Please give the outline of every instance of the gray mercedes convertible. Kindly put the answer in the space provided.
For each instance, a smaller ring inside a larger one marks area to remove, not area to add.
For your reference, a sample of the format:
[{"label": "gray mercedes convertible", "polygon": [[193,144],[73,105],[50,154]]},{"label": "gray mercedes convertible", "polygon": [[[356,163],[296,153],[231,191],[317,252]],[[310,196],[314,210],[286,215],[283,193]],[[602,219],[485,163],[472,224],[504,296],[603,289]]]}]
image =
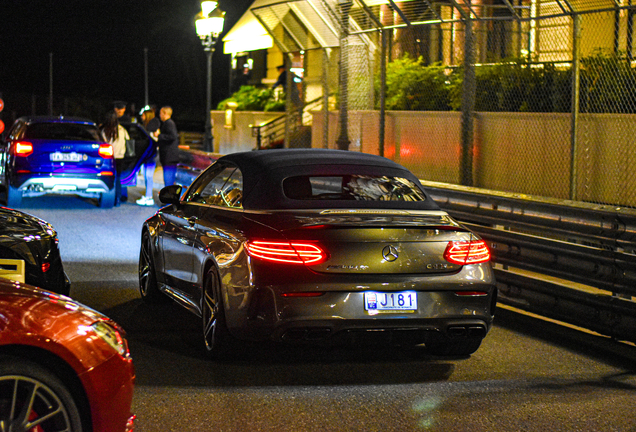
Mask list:
[{"label": "gray mercedes convertible", "polygon": [[283,149],[226,154],[199,175],[184,193],[182,186],[168,186],[160,191],[160,200],[167,205],[142,224],[139,270],[140,291],[144,302],[155,302],[169,297],[201,318],[204,345],[208,354],[215,357],[236,348],[238,341],[270,340],[279,342],[339,345],[375,343],[411,347],[418,345],[432,355],[468,356],[476,351],[492,325],[496,299],[496,288],[487,244],[437,207],[412,172],[386,158],[354,152],[314,149]]}]

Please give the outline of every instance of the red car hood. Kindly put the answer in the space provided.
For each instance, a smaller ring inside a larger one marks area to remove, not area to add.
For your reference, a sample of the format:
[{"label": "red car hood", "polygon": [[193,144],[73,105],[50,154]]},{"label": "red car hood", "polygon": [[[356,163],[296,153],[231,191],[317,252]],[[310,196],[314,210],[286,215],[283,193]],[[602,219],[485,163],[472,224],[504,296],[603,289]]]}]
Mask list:
[{"label": "red car hood", "polygon": [[[6,280],[0,278],[0,345],[16,345],[37,347],[55,353],[68,363],[80,374],[102,363],[117,353],[98,337],[90,337],[92,324],[98,321],[106,321],[119,329],[115,323],[102,314],[67,297],[19,283]],[[87,344],[87,340],[92,342]]]}]

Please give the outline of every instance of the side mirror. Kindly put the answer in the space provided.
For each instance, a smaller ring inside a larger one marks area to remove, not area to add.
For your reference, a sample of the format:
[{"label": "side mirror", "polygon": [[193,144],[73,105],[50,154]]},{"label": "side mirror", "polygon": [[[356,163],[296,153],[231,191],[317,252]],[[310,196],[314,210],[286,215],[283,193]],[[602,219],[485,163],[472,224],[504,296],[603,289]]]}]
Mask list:
[{"label": "side mirror", "polygon": [[182,186],[178,185],[171,185],[161,189],[159,193],[159,199],[162,203],[167,204],[179,204],[182,191]]}]

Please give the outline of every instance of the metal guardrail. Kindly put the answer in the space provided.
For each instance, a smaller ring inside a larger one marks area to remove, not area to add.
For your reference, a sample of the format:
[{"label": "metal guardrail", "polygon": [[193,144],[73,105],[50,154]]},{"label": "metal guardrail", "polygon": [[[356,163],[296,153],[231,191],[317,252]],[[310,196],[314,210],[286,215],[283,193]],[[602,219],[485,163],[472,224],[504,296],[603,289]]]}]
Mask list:
[{"label": "metal guardrail", "polygon": [[562,200],[540,198],[432,182],[421,181],[432,198],[452,216],[485,239],[490,245],[494,262],[500,302],[540,315],[575,325],[621,340],[636,342],[636,215],[636,210]]}]

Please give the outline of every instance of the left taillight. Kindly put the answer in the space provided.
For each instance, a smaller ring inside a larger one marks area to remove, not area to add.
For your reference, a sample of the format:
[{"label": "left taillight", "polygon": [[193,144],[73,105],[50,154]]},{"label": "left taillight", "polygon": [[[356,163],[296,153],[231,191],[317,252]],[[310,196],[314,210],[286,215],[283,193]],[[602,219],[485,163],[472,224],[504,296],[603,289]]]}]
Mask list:
[{"label": "left taillight", "polygon": [[105,144],[100,144],[98,152],[101,157],[106,158],[112,158],[114,154],[113,146],[111,144],[107,144],[103,143]]},{"label": "left taillight", "polygon": [[31,142],[23,141],[18,141],[16,142],[15,142],[13,147],[14,151],[14,155],[20,157],[26,157],[33,153],[33,145]]},{"label": "left taillight", "polygon": [[491,257],[490,252],[486,244],[483,240],[474,240],[470,241],[453,241],[449,242],[444,253],[444,258],[449,262],[460,265],[465,265],[481,263],[489,261]]},{"label": "left taillight", "polygon": [[245,245],[247,253],[252,257],[267,261],[288,264],[299,264],[314,265],[325,261],[328,256],[326,251],[316,244],[305,242],[299,242],[293,241],[289,242],[258,240],[250,240]]}]

